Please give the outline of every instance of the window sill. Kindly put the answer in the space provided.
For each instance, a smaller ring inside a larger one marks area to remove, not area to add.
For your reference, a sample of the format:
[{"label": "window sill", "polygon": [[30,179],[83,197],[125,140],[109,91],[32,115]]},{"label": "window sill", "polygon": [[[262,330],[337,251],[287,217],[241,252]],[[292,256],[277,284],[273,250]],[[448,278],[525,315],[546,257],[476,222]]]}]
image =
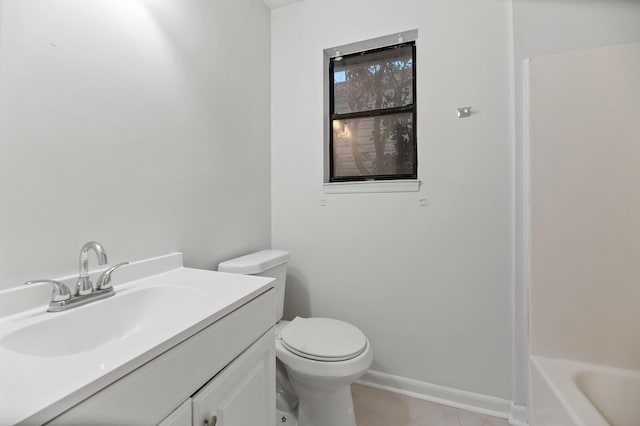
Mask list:
[{"label": "window sill", "polygon": [[324,193],[329,194],[364,193],[381,193],[404,192],[418,192],[420,187],[420,180],[409,179],[407,180],[373,181],[349,182],[325,183],[323,185]]}]

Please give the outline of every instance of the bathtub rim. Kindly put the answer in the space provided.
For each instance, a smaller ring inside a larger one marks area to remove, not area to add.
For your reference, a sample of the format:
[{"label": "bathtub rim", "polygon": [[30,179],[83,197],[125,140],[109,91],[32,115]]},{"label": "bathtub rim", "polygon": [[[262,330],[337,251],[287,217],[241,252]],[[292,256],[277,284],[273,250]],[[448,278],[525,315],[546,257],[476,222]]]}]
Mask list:
[{"label": "bathtub rim", "polygon": [[618,368],[570,360],[543,357],[539,356],[531,356],[531,361],[534,367],[560,402],[571,419],[579,426],[611,426],[609,422],[605,419],[579,388],[576,382],[577,376],[583,372],[595,370],[619,374],[625,371],[633,371]]}]

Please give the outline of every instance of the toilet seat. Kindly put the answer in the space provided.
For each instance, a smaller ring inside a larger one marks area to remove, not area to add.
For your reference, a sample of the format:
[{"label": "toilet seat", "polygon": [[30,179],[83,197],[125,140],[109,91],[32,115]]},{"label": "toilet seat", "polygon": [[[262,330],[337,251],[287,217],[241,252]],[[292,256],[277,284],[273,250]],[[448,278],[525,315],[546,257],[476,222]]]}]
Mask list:
[{"label": "toilet seat", "polygon": [[332,362],[345,361],[355,358],[364,352],[367,347],[367,338],[358,328],[348,323],[339,320],[327,318],[305,318],[297,317],[280,332],[281,340],[283,347],[294,354],[307,359],[323,362]]}]

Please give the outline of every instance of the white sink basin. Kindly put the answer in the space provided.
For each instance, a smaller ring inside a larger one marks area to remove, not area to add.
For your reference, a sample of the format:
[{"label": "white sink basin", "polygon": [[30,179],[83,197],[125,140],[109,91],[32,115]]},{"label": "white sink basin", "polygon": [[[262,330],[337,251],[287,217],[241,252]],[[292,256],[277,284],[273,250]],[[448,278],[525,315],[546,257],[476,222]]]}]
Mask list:
[{"label": "white sink basin", "polygon": [[107,344],[130,337],[136,334],[166,326],[176,316],[184,316],[190,311],[201,308],[206,293],[193,288],[169,286],[155,286],[122,293],[110,298],[64,312],[47,314],[43,320],[18,329],[0,339],[0,346],[11,351],[27,355],[41,357],[56,357],[77,354],[99,348]]},{"label": "white sink basin", "polygon": [[[24,293],[33,292],[45,297],[37,304],[0,318],[0,424],[42,424],[120,379],[272,288],[273,279],[184,268],[180,254],[171,255],[132,263],[119,272],[119,285],[115,286],[115,296],[61,312],[46,312],[50,291],[48,286],[12,289],[0,294],[4,307],[13,304],[7,298],[12,297],[15,304],[21,306]],[[74,276],[59,278],[73,283]]]}]

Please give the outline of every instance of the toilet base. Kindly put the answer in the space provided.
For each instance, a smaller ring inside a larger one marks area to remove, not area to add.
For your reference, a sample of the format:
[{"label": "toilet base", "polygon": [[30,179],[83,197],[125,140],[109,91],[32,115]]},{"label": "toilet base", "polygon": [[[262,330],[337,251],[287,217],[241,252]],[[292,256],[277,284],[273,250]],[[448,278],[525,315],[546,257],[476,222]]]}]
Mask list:
[{"label": "toilet base", "polygon": [[350,384],[343,384],[336,386],[319,387],[315,382],[313,386],[307,386],[306,380],[301,381],[297,380],[295,376],[290,373],[290,380],[295,392],[299,396],[298,415],[299,426],[356,426],[356,422]]},{"label": "toilet base", "polygon": [[297,417],[295,413],[278,410],[276,410],[276,426],[297,426],[299,425]]}]

